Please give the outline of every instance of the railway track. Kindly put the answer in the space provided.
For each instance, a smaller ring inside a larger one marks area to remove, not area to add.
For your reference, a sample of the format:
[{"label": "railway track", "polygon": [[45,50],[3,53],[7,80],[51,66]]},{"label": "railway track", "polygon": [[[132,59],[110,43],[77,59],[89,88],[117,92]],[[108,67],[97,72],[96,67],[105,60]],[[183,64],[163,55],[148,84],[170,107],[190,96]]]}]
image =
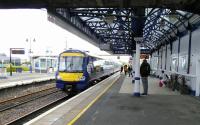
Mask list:
[{"label": "railway track", "polygon": [[[19,105],[21,105],[25,103],[41,97],[46,95],[45,94],[45,93],[49,94],[51,94],[47,92],[53,91],[51,92],[58,91],[54,88],[56,87],[51,87],[44,90],[41,90],[36,92],[27,94],[19,97],[13,98],[6,100],[0,102],[0,113],[6,110],[8,110]],[[37,96],[38,94],[38,98]]]},{"label": "railway track", "polygon": [[[63,99],[67,97],[67,94],[53,87],[47,89],[33,93],[25,95],[20,97],[7,100],[0,102],[0,125],[7,124],[21,124],[23,121],[26,117],[31,115],[42,110],[42,109],[46,109],[50,106],[53,105]],[[19,122],[20,120],[20,123]]]},{"label": "railway track", "polygon": [[12,100],[14,98],[18,98],[18,97],[26,95],[32,93],[37,92],[41,90],[46,90],[44,89],[50,88],[55,86],[55,81],[51,80],[47,80],[47,81],[38,82],[34,82],[31,84],[19,85],[11,87],[0,89],[0,103],[4,102],[8,100]]},{"label": "railway track", "polygon": [[[65,101],[71,97],[64,92],[59,90],[54,87],[49,87],[47,89],[32,93],[22,96],[16,98],[8,99],[10,100],[5,100],[0,102],[0,125],[13,125],[22,124],[34,118],[40,114],[48,110]],[[96,82],[92,85],[97,84],[102,80],[106,78],[107,77],[103,78],[96,83]]]}]

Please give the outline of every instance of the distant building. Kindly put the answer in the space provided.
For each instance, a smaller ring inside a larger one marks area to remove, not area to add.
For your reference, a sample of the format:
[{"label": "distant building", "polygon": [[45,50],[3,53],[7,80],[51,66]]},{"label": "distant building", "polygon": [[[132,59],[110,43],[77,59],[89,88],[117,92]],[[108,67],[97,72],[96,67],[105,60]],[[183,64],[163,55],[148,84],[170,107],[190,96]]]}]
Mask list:
[{"label": "distant building", "polygon": [[[0,67],[4,67],[9,64],[10,64],[10,57],[6,56],[6,54],[2,53],[0,53]],[[16,66],[20,66],[21,64],[21,59],[17,57],[12,57],[11,63]]]},{"label": "distant building", "polygon": [[33,70],[35,70],[35,72],[45,73],[50,72],[55,72],[57,69],[58,56],[34,56],[32,57],[33,61],[32,63],[33,65]]}]

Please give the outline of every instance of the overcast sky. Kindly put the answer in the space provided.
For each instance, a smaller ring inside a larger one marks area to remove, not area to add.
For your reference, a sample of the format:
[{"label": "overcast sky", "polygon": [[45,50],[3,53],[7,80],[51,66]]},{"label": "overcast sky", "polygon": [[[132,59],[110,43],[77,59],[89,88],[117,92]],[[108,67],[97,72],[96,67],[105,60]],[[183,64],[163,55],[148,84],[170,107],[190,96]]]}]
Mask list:
[{"label": "overcast sky", "polygon": [[[29,9],[23,10],[19,9],[11,10],[0,10],[0,44],[1,42],[0,49],[0,53],[6,53],[6,55],[9,55],[9,48],[25,48],[26,52],[26,55],[19,57],[26,58],[27,58],[28,54],[28,49],[30,49],[30,42],[26,42],[26,39],[32,43],[31,47],[33,52],[33,55],[45,55],[47,49],[51,51],[52,51],[52,55],[57,55],[65,49],[66,45],[66,40],[67,42],[67,47],[70,48],[78,49],[83,50],[88,50],[92,53],[96,55],[104,55],[108,53],[101,51],[100,50],[100,49],[91,44],[84,40],[78,37],[63,29],[52,23],[47,20],[47,11],[42,9]],[[127,57],[121,57],[121,59],[126,60],[129,58]],[[37,41],[33,42],[33,40],[34,39]]]}]

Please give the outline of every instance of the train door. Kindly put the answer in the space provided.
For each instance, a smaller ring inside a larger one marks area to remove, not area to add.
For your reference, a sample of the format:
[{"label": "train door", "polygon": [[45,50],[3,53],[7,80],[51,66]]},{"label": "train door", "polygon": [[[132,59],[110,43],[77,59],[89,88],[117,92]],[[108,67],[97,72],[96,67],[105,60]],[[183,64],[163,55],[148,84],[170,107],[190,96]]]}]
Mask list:
[{"label": "train door", "polygon": [[92,57],[88,57],[87,71],[89,74],[90,75],[94,72],[94,68],[93,61]]}]

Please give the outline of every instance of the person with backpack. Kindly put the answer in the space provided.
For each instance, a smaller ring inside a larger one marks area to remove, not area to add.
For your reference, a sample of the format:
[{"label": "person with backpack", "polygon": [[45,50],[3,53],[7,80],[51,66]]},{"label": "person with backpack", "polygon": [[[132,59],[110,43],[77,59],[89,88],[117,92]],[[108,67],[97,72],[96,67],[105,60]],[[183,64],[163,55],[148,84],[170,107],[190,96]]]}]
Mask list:
[{"label": "person with backpack", "polygon": [[151,69],[149,64],[146,59],[144,59],[140,67],[140,72],[141,78],[143,85],[144,93],[143,91],[142,95],[147,95],[148,93],[148,77],[150,74]]}]

